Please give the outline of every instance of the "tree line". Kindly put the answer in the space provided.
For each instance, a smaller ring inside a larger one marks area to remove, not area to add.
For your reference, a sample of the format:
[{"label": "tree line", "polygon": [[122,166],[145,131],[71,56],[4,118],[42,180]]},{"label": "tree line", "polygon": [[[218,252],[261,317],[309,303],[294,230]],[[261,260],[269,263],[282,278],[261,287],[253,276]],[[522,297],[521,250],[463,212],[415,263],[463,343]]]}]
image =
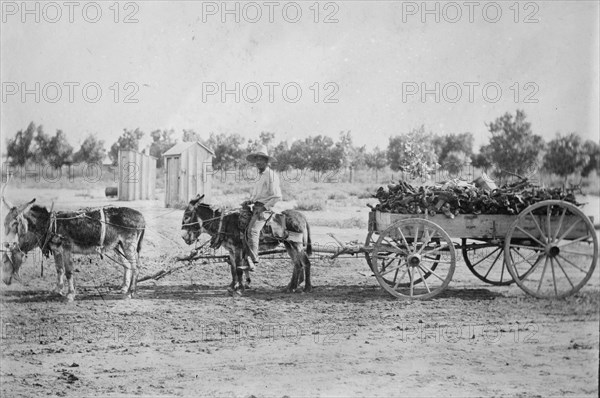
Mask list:
[{"label": "tree line", "polygon": [[[342,168],[353,169],[369,168],[378,172],[387,167],[414,177],[425,178],[441,168],[452,173],[460,171],[467,164],[490,172],[499,177],[507,175],[524,175],[541,169],[565,178],[577,174],[585,177],[593,171],[600,172],[600,145],[592,140],[583,141],[577,133],[561,135],[546,143],[541,136],[534,134],[524,112],[518,109],[515,115],[507,112],[486,125],[489,135],[489,142],[479,148],[478,154],[474,152],[474,136],[469,132],[438,136],[426,131],[423,125],[406,133],[390,137],[387,148],[376,147],[368,152],[365,146],[355,146],[350,130],[340,132],[336,140],[328,136],[318,135],[291,142],[287,140],[276,142],[274,132],[261,132],[258,138],[246,139],[239,134],[211,133],[206,138],[192,129],[185,129],[179,134],[173,129],[154,130],[150,134],[152,141],[149,147],[149,154],[157,158],[157,167],[163,167],[162,155],[179,141],[189,142],[197,141],[214,150],[213,166],[215,170],[229,170],[244,162],[246,155],[261,145],[268,147],[270,152],[277,160],[272,166],[278,170],[293,168],[323,172]],[[86,162],[102,162],[106,154],[115,166],[118,162],[118,150],[129,150],[140,151],[140,142],[145,133],[139,129],[125,129],[107,152],[103,142],[91,134],[87,136],[76,151],[68,142],[63,131],[57,130],[53,137],[44,132],[43,126],[32,123],[24,130],[18,131],[14,137],[7,139],[6,150],[9,164],[13,166],[24,166],[29,162],[45,162],[56,168],[73,163]]]}]

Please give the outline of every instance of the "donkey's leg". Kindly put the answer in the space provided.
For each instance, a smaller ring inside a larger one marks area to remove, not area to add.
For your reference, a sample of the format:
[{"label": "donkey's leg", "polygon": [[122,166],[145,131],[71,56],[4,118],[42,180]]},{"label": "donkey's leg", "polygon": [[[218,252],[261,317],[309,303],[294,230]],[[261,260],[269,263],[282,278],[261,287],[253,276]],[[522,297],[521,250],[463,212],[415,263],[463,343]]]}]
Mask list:
[{"label": "donkey's leg", "polygon": [[243,255],[242,250],[236,250],[236,256],[235,254],[236,262],[236,282],[235,287],[236,293],[240,294],[240,295],[244,292],[245,288],[243,281],[243,270],[239,268],[243,263]]},{"label": "donkey's leg", "polygon": [[137,239],[129,239],[125,244],[124,253],[127,260],[131,264],[131,269],[128,290],[125,292],[128,298],[131,298],[136,292],[138,273],[139,271],[137,266],[138,264],[138,254],[136,246]]},{"label": "donkey's leg", "polygon": [[245,271],[244,269],[245,282],[244,286],[246,289],[250,289],[250,285],[251,281],[250,274],[248,269],[246,269]]},{"label": "donkey's leg", "polygon": [[298,255],[299,254],[297,244],[289,242],[285,242],[286,251],[292,260],[293,264],[293,268],[292,277],[290,282],[284,290],[284,292],[290,293],[295,291],[298,286],[299,274],[302,268],[302,263]]},{"label": "donkey's leg", "polygon": [[235,290],[237,281],[237,269],[236,256],[234,251],[233,250],[229,250],[229,257],[228,262],[230,266],[230,270],[232,278],[232,280],[228,288],[228,292],[231,293]]},{"label": "donkey's leg", "polygon": [[304,270],[305,282],[304,292],[310,292],[312,291],[312,287],[310,275],[311,269],[311,265],[309,257],[303,249],[302,248],[299,254],[300,259],[303,265]]},{"label": "donkey's leg", "polygon": [[68,285],[67,299],[70,301],[74,300],[76,293],[74,286],[74,274],[73,276],[74,269],[70,250],[63,250],[63,262],[65,270],[65,273]]},{"label": "donkey's leg", "polygon": [[123,281],[118,291],[123,294],[126,294],[129,290],[132,274],[132,264],[127,257],[127,252],[125,247],[121,243],[115,247],[114,251],[117,253],[120,264],[124,269]]},{"label": "donkey's leg", "polygon": [[51,249],[54,254],[55,265],[57,274],[57,283],[54,291],[60,295],[64,295],[63,291],[64,287],[64,278],[65,270],[64,266],[63,249],[61,246],[56,247],[51,245]]}]

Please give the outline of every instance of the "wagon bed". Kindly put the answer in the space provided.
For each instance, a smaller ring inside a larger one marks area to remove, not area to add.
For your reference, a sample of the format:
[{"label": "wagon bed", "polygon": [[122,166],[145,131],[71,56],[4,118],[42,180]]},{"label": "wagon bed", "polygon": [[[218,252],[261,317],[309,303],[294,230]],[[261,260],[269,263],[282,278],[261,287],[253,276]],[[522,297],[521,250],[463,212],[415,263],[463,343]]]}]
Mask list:
[{"label": "wagon bed", "polygon": [[429,216],[422,214],[398,214],[375,211],[369,213],[368,236],[361,250],[381,286],[393,296],[401,298],[431,298],[442,292],[451,281],[456,262],[456,251],[460,249],[468,268],[481,280],[496,285],[505,285],[515,282],[528,294],[541,298],[561,298],[576,293],[589,279],[594,272],[598,255],[598,241],[592,219],[586,216],[573,204],[558,200],[550,200],[531,205],[517,215],[483,215],[465,214],[449,218],[444,215]]}]

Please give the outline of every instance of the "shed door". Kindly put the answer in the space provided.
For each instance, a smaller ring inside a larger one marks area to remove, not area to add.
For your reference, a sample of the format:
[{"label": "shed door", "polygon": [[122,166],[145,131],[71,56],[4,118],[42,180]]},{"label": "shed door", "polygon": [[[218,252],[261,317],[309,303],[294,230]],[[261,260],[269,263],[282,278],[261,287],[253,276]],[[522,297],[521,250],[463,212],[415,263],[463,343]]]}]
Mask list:
[{"label": "shed door", "polygon": [[180,161],[179,157],[167,157],[167,185],[166,189],[167,199],[167,204],[172,205],[180,201],[179,194],[180,174],[179,176]]}]

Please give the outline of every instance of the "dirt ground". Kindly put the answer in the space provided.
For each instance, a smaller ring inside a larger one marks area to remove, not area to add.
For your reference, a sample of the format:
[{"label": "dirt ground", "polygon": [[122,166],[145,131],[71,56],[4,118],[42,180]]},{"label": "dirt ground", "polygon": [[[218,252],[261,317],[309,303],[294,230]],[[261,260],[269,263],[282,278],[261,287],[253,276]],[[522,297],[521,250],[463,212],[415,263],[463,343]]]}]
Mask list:
[{"label": "dirt ground", "polygon": [[[140,283],[137,297],[127,301],[114,292],[122,271],[109,261],[94,256],[78,257],[76,279],[77,299],[69,304],[52,292],[56,278],[52,260],[44,260],[44,276],[40,276],[40,257],[32,252],[22,272],[24,283],[1,287],[2,322],[0,392],[3,397],[66,396],[223,396],[227,397],[372,396],[598,396],[600,279],[598,270],[579,294],[562,300],[542,300],[529,297],[516,286],[496,287],[484,284],[472,275],[462,261],[458,262],[451,286],[441,295],[429,301],[397,301],[380,288],[362,257],[331,260],[313,255],[313,293],[284,294],[280,292],[291,276],[291,262],[285,259],[266,259],[253,275],[252,288],[242,297],[230,297],[225,289],[230,280],[228,267],[220,263],[198,264],[159,280]],[[173,256],[189,250],[178,235],[182,211],[162,208],[150,202],[132,205],[143,210],[149,227],[142,253],[143,276],[174,265]],[[363,240],[367,232],[359,228],[334,231],[341,241]],[[332,241],[327,227],[313,227],[313,239],[322,245]],[[307,213],[312,221],[320,215]],[[89,200],[89,206],[101,203]]]}]

